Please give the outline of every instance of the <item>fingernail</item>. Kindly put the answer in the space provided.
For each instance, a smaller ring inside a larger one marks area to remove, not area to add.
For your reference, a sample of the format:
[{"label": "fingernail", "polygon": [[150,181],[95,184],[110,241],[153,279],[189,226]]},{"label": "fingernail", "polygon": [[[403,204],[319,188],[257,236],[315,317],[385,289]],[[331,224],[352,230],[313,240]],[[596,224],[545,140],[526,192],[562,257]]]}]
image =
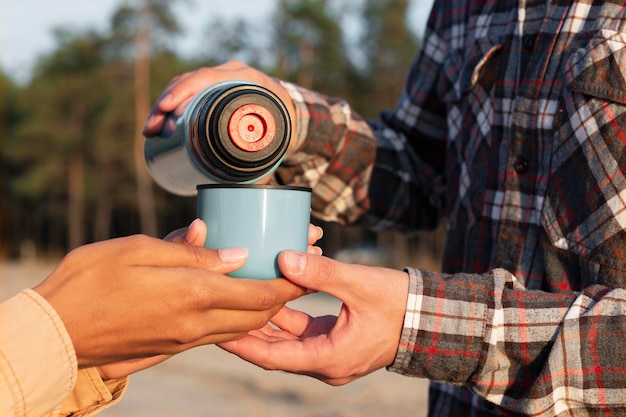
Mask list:
[{"label": "fingernail", "polygon": [[188,228],[184,238],[185,242],[185,243],[189,244],[194,243],[198,235],[197,229],[193,227],[194,223],[196,223],[199,219],[196,218],[194,221],[192,221]]},{"label": "fingernail", "polygon": [[287,272],[298,275],[302,273],[306,266],[306,257],[303,253],[294,251],[285,251],[285,261]]},{"label": "fingernail", "polygon": [[323,249],[317,246],[312,246],[308,252],[317,255],[323,255]]},{"label": "fingernail", "polygon": [[169,93],[163,97],[160,101],[160,104],[165,105],[169,103],[169,102],[172,98],[172,95],[173,94]]},{"label": "fingernail", "polygon": [[149,129],[153,118],[152,116],[149,116],[144,125],[142,131],[143,134],[147,134],[146,133]]},{"label": "fingernail", "polygon": [[233,248],[226,248],[218,250],[218,253],[221,260],[226,263],[238,263],[248,257],[248,249],[243,247],[235,247]]},{"label": "fingernail", "polygon": [[322,238],[324,233],[323,229],[321,227],[317,226],[316,226],[318,233],[318,240]]}]

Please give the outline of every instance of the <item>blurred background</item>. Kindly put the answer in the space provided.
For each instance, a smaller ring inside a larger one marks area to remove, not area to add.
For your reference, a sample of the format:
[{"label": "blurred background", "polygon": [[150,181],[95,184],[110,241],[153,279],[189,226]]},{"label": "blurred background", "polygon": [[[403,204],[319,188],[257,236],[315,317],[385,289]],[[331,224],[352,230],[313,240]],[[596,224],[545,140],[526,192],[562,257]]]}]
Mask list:
[{"label": "blurred background", "polygon": [[[1,1],[0,97],[1,174],[0,259],[59,258],[74,247],[90,242],[137,233],[162,237],[170,231],[188,224],[195,216],[195,199],[168,194],[152,183],[143,162],[141,129],[152,104],[172,76],[203,66],[214,65],[237,58],[270,74],[330,95],[345,97],[364,118],[376,117],[379,111],[394,107],[410,64],[419,49],[432,0],[238,0],[204,2],[188,0],[22,0],[18,2]],[[409,237],[389,233],[373,234],[361,229],[319,223],[326,231],[321,245],[327,255],[347,261],[401,267],[411,264],[437,268],[442,243],[441,230]]]}]

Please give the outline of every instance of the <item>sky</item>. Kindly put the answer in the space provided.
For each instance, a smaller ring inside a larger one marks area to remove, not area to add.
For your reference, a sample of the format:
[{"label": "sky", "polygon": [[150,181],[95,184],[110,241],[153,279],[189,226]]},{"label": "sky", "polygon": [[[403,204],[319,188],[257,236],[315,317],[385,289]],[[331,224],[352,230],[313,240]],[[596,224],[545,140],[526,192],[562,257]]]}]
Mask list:
[{"label": "sky", "polygon": [[[18,81],[26,81],[29,77],[31,69],[37,57],[51,51],[55,45],[52,30],[56,27],[64,27],[70,29],[87,29],[106,30],[113,12],[123,3],[129,0],[0,0],[0,68]],[[176,42],[179,53],[191,55],[197,53],[207,30],[206,23],[216,16],[223,16],[227,18],[242,18],[254,21],[268,17],[274,9],[277,0],[187,0],[178,5],[175,12],[181,22],[185,22],[185,34]],[[420,26],[427,16],[432,0],[413,0],[411,19],[416,22],[415,26]]]}]

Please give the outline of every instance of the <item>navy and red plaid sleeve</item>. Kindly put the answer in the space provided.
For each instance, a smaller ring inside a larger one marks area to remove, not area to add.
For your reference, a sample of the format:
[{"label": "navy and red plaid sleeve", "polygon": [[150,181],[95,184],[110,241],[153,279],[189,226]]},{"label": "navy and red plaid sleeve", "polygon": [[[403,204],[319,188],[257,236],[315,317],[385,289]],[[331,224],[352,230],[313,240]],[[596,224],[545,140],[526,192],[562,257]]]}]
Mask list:
[{"label": "navy and red plaid sleeve", "polygon": [[626,351],[624,347],[624,316],[626,309],[626,289],[591,286],[580,293],[569,292],[557,294],[527,290],[507,271],[497,269],[488,274],[460,274],[448,275],[410,269],[411,286],[403,333],[396,361],[388,370],[467,388],[491,402],[523,415],[582,415],[614,412],[616,416],[624,412],[626,381]]}]

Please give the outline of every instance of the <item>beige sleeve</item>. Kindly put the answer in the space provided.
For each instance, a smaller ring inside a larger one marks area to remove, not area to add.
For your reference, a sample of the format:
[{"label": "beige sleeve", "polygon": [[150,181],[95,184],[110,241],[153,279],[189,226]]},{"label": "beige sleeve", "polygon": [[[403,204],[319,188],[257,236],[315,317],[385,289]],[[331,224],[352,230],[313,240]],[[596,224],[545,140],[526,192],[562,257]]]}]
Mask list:
[{"label": "beige sleeve", "polygon": [[61,320],[55,310],[35,291],[28,289],[0,304],[0,415],[20,417],[57,416],[72,404],[91,409],[92,414],[119,400],[123,393],[127,383],[127,379],[112,381],[106,384],[101,379],[95,369],[89,369],[78,372],[75,352],[70,338]]},{"label": "beige sleeve", "polygon": [[129,378],[128,377],[119,379],[103,381],[95,367],[79,370],[78,375],[77,384],[72,392],[66,399],[61,408],[59,414],[54,414],[49,417],[64,416],[83,417],[92,416],[120,401],[127,387]]}]

